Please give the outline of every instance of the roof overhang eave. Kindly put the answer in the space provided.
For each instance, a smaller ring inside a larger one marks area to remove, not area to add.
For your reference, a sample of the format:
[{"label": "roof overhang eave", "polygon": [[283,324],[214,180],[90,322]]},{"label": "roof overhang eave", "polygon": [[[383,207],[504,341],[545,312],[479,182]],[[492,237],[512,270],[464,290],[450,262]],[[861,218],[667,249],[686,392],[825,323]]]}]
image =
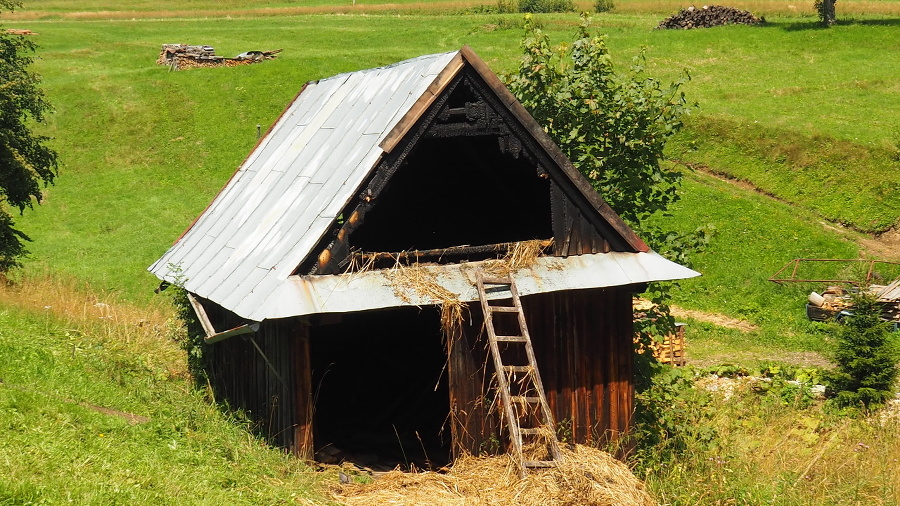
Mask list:
[{"label": "roof overhang eave", "polygon": [[[401,288],[410,284],[402,281],[402,276],[409,276],[403,269],[395,268],[333,275],[290,276],[271,293],[260,306],[252,309],[251,319],[256,320],[329,313],[343,313],[404,306],[440,305],[441,301],[419,290]],[[670,261],[652,251],[639,253],[613,252],[563,257],[540,257],[529,267],[517,270],[513,273],[520,296],[558,291],[634,285],[657,281],[685,279],[700,276],[698,272]],[[476,272],[490,268],[491,260],[448,265],[423,265],[416,267],[421,277],[437,284],[463,302],[479,300],[475,285]]]}]

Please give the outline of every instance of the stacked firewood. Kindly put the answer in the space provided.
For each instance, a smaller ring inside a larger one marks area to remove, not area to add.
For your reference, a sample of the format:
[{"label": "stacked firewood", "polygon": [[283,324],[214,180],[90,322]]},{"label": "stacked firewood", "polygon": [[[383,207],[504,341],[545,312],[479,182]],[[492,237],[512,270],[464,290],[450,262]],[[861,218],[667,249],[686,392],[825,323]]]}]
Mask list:
[{"label": "stacked firewood", "polygon": [[24,35],[26,36],[37,35],[39,34],[28,29],[14,29],[10,28],[5,30],[5,34],[16,35]]},{"label": "stacked firewood", "polygon": [[712,5],[699,8],[689,7],[666,19],[659,24],[657,29],[682,29],[705,28],[730,24],[736,24],[757,25],[765,23],[764,18],[758,18],[750,12],[729,7]]},{"label": "stacked firewood", "polygon": [[274,58],[282,49],[268,51],[251,51],[242,53],[233,58],[229,58],[216,55],[213,47],[207,45],[163,44],[156,64],[169,66],[174,70],[189,68],[223,66],[230,67],[255,63]]}]

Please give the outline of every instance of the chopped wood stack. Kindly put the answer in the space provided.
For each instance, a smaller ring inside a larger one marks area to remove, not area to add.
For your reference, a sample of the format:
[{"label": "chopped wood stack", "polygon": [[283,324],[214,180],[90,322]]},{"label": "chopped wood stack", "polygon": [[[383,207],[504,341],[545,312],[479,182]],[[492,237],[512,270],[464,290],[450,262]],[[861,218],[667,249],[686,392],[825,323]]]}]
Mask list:
[{"label": "chopped wood stack", "polygon": [[10,28],[5,30],[5,34],[16,35],[24,35],[28,36],[33,35],[37,35],[39,34],[28,29],[14,29]]},{"label": "chopped wood stack", "polygon": [[213,47],[207,45],[163,44],[159,57],[156,63],[160,65],[168,65],[173,71],[187,68],[225,66],[229,67],[255,63],[274,58],[282,51],[281,49],[269,51],[250,51],[242,53],[233,58],[229,58],[215,55],[215,51]]},{"label": "chopped wood stack", "polygon": [[682,29],[705,28],[729,24],[759,25],[765,23],[765,19],[756,17],[750,12],[729,7],[713,5],[700,8],[691,6],[664,20],[658,25],[656,29]]}]

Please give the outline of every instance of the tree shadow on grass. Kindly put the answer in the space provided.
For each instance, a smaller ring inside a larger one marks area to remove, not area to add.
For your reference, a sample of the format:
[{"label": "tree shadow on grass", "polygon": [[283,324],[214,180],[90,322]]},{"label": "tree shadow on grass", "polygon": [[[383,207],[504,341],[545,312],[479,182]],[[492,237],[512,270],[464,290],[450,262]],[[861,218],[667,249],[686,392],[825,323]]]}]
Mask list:
[{"label": "tree shadow on grass", "polygon": [[[788,31],[827,30],[818,19],[811,18],[808,20],[801,21],[783,22],[776,21],[774,22],[768,21],[764,24],[759,26],[766,28],[775,28]],[[894,19],[864,19],[846,18],[836,20],[835,26],[849,26],[853,25],[870,26],[900,26],[900,18]]]}]

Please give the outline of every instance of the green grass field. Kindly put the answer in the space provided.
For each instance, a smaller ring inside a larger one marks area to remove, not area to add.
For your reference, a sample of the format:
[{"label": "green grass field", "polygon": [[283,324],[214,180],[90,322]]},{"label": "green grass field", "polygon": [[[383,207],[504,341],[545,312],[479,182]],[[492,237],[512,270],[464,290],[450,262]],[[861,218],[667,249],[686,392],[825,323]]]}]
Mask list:
[{"label": "green grass field", "polygon": [[[62,161],[58,183],[47,189],[45,203],[16,220],[34,240],[25,268],[16,275],[21,287],[0,299],[0,425],[5,442],[0,457],[9,472],[0,477],[0,504],[59,503],[180,503],[181,497],[198,497],[196,502],[315,503],[325,500],[306,469],[262,445],[190,390],[180,353],[165,327],[167,301],[152,294],[158,281],[145,271],[204,208],[256,143],[257,124],[265,131],[306,81],[469,45],[499,74],[515,68],[522,28],[520,15],[496,14],[474,2],[397,3],[275,2],[186,0],[174,11],[144,0],[116,2],[46,0],[0,16],[4,27],[32,29],[40,49],[35,67],[56,110],[41,130],[51,136]],[[837,27],[818,29],[811,5],[770,2],[736,4],[770,17],[765,28],[731,27],[689,31],[655,31],[652,27],[680,6],[670,2],[620,2],[616,12],[594,16],[618,65],[625,66],[645,46],[649,74],[673,81],[686,69],[693,78],[684,90],[699,107],[667,153],[686,172],[681,201],[663,221],[677,231],[712,225],[715,231],[708,248],[692,257],[703,277],[682,283],[674,298],[679,307],[742,320],[754,327],[749,331],[727,328],[702,319],[689,319],[689,357],[703,363],[731,361],[754,364],[811,354],[820,362],[832,342],[826,327],[806,321],[803,308],[810,286],[772,284],[767,278],[794,257],[851,258],[867,255],[860,233],[888,230],[900,220],[900,118],[899,1],[839,2]],[[829,441],[830,421],[823,421],[819,437],[801,448],[783,444],[765,451],[795,451],[798,459],[779,466],[745,457],[768,470],[760,479],[780,483],[780,489],[741,481],[748,498],[742,503],[850,504],[852,478],[838,480],[834,496],[815,495],[815,489],[791,481],[821,451],[814,464],[866,429],[856,425]],[[248,50],[284,49],[277,59],[251,66],[173,72],[154,63],[162,43],[210,44],[226,57]],[[706,498],[672,489],[696,476],[685,472],[678,476],[661,472],[647,478],[659,495],[672,504],[719,504],[736,496],[736,489],[709,481],[697,486]],[[580,20],[574,13],[538,17],[556,42],[568,41]],[[760,427],[782,425],[775,419],[753,419],[731,436],[770,438]],[[133,309],[135,316],[112,322],[95,313],[98,303]],[[100,406],[148,417],[152,421],[135,425],[85,406]],[[870,504],[896,504],[897,485],[891,480],[881,491]],[[61,297],[77,300],[63,312]],[[693,466],[698,474],[724,471]]]}]

